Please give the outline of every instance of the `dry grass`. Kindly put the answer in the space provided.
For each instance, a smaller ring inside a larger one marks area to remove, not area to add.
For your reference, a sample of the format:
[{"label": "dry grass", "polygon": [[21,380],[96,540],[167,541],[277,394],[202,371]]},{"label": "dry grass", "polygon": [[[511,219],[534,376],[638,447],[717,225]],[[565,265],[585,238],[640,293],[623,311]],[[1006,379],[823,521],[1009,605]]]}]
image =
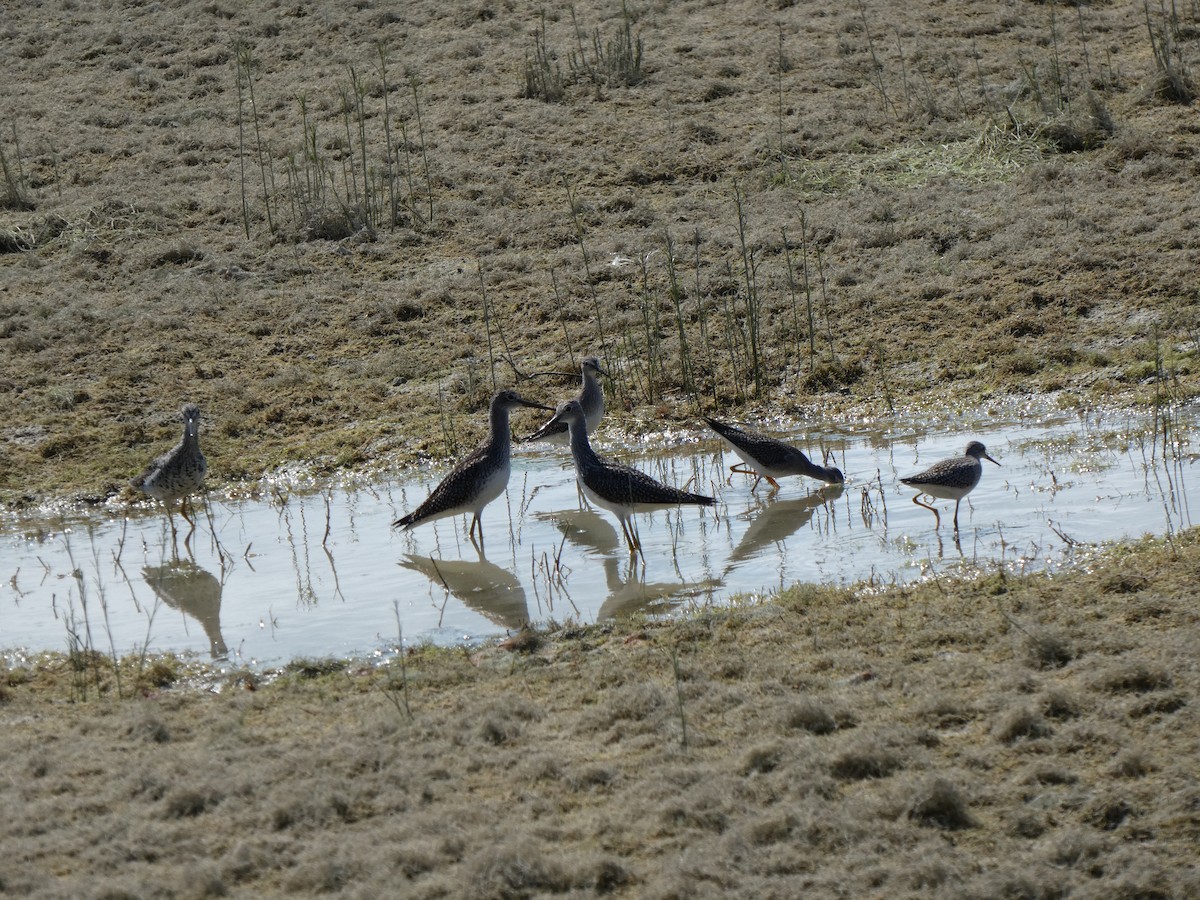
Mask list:
[{"label": "dry grass", "polygon": [[[1148,396],[1156,369],[1147,342],[1155,327],[1177,392],[1194,393],[1196,341],[1193,114],[1152,85],[1194,71],[1197,22],[1127,2],[1062,9],[1052,4],[824,8],[819,3],[639,4],[596,2],[521,9],[488,3],[450,13],[428,0],[385,11],[365,2],[301,18],[282,8],[187,2],[178,7],[141,7],[115,32],[103,10],[81,2],[58,14],[36,6],[0,34],[11,71],[0,88],[0,146],[6,166],[0,215],[0,351],[6,360],[0,402],[0,503],[114,495],[165,438],[159,426],[187,398],[205,408],[212,483],[252,479],[284,463],[319,470],[410,463],[451,452],[496,381],[513,382],[519,373],[568,368],[587,349],[607,357],[614,413],[634,430],[718,404],[769,408],[773,414],[874,415],[893,402],[972,407],[994,392],[1059,391],[1068,405]],[[521,97],[540,41],[545,64],[562,75],[557,103]],[[944,336],[966,307],[976,328],[956,341]]]},{"label": "dry grass", "polygon": [[[0,359],[0,503],[109,497],[170,437],[183,399],[204,407],[211,482],[230,484],[297,461],[317,471],[418,462],[465,443],[492,386],[601,352],[613,373],[611,415],[633,430],[719,404],[833,419],[910,405],[978,411],[996,393],[1056,392],[1065,406],[1196,393],[1198,160],[1190,96],[1199,32],[1191,6],[1171,16],[1141,4],[962,4],[680,3],[477,4],[329,5],[318,10],[187,1],[129,7],[118,29],[103,3],[30,4],[0,30]],[[47,656],[0,678],[2,892],[33,896],[583,896],[1196,897],[1197,536],[1190,534],[1114,552],[1092,573],[869,591],[798,587],[771,604],[662,624],[544,635],[525,653],[414,650],[403,673],[305,662],[271,682],[238,672],[216,693],[162,687],[187,675],[181,664],[127,665],[119,701],[109,659],[90,662],[85,703],[73,660]],[[535,39],[563,77],[554,103],[522,96]]]},{"label": "dry grass", "polygon": [[[404,660],[412,718],[389,700],[392,672],[307,661],[264,681],[231,676],[219,692],[144,687],[136,699],[60,703],[75,694],[63,658],[51,656],[8,671],[0,698],[0,753],[13,764],[0,788],[5,817],[0,882],[8,892],[40,897],[89,895],[288,896],[320,894],[495,897],[614,894],[618,896],[1187,897],[1200,890],[1193,859],[1200,797],[1193,764],[1200,746],[1196,707],[1200,534],[1191,531],[1171,540],[1115,549],[1089,573],[1002,580],[952,581],[860,594],[852,590],[796,590],[766,605],[657,624],[642,623],[546,634],[535,653],[415,649]],[[1153,617],[1124,620],[1131,595],[1104,589],[1132,570],[1143,574],[1138,592],[1173,598]],[[1047,668],[1013,626],[1072,635],[1073,658]],[[681,744],[676,686],[687,714],[689,742]],[[946,627],[968,614],[969,628]]]}]

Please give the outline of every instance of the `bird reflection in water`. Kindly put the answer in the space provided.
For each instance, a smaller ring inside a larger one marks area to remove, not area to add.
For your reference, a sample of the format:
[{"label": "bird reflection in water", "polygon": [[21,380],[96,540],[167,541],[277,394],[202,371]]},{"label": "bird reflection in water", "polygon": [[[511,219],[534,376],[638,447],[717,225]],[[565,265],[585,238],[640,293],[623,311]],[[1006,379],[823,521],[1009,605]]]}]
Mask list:
[{"label": "bird reflection in water", "polygon": [[838,499],[844,491],[844,484],[831,484],[805,497],[789,500],[771,500],[760,502],[756,508],[749,512],[751,519],[749,526],[730,555],[726,568],[727,573],[743,563],[755,558],[770,546],[780,544],[805,525],[810,522],[817,510]]},{"label": "bird reflection in water", "polygon": [[171,608],[176,609],[195,620],[201,625],[209,641],[212,659],[220,659],[228,657],[228,649],[221,632],[220,613],[223,585],[216,577],[190,560],[176,558],[165,564],[157,566],[147,566],[142,569],[142,576],[158,598]]},{"label": "bird reflection in water", "polygon": [[629,557],[623,567],[619,558],[622,544],[616,530],[608,521],[592,510],[564,510],[550,513],[540,513],[536,516],[555,525],[570,543],[584,550],[588,555],[601,557],[608,595],[597,612],[597,620],[625,617],[638,613],[653,615],[666,613],[677,607],[682,599],[701,597],[710,598],[721,585],[720,579],[705,579],[697,581],[647,582],[645,562]]},{"label": "bird reflection in water", "polygon": [[399,563],[402,567],[418,572],[459,600],[470,609],[482,615],[494,624],[509,630],[518,630],[530,622],[525,591],[516,577],[509,571],[481,557],[478,561],[444,559],[408,554]]}]

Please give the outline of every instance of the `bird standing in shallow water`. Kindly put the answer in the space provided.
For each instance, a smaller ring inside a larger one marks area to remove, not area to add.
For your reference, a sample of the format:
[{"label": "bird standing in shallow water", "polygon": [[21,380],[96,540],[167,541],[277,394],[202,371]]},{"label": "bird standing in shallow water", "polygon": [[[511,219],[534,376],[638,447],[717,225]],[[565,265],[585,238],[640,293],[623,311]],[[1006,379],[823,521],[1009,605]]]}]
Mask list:
[{"label": "bird standing in shallow water", "polygon": [[[593,355],[581,359],[582,386],[574,399],[579,402],[584,414],[588,434],[594,432],[604,415],[604,392],[598,376],[607,374],[601,367],[599,358]],[[561,444],[569,444],[568,427],[552,418],[539,429],[524,440],[531,442],[543,440]]]},{"label": "bird standing in shallow water", "polygon": [[483,551],[483,537],[480,515],[484,507],[503,493],[507,485],[511,469],[511,446],[510,411],[520,405],[549,411],[551,407],[527,400],[512,390],[500,390],[492,398],[489,409],[490,435],[473,451],[453,468],[415,511],[394,521],[393,526],[409,529],[428,521],[469,512],[473,514],[469,534],[471,541],[475,544],[475,531],[479,531],[478,550]]},{"label": "bird standing in shallow water", "polygon": [[979,483],[982,473],[981,459],[986,459],[999,466],[1001,465],[988,454],[985,445],[978,441],[972,441],[967,444],[964,456],[950,458],[939,461],[923,472],[900,479],[903,484],[917,488],[921,491],[912,499],[914,503],[934,512],[937,524],[940,528],[940,515],[935,507],[920,501],[923,494],[934,498],[955,500],[954,531],[958,532],[958,512],[961,499],[971,492]]},{"label": "bird standing in shallow water", "polygon": [[690,493],[666,485],[631,467],[600,458],[590,447],[584,411],[578,400],[569,400],[559,405],[554,417],[546,425],[563,422],[568,426],[571,451],[577,474],[577,481],[589,500],[617,515],[631,555],[641,551],[640,540],[630,518],[632,513],[687,504],[710,506],[716,502],[712,497]]},{"label": "bird standing in shallow water", "polygon": [[804,475],[831,484],[843,484],[845,479],[841,471],[834,467],[826,467],[814,464],[802,451],[783,442],[752,431],[742,429],[705,416],[704,420],[729,446],[745,465],[732,465],[729,471],[756,475],[756,480],[750,491],[755,490],[762,479],[766,479],[776,492],[779,488],[777,478],[793,475]]},{"label": "bird standing in shallow water", "polygon": [[173,536],[175,532],[172,508],[176,500],[181,500],[181,513],[191,528],[195,529],[195,520],[187,515],[188,495],[202,488],[207,469],[206,460],[200,448],[198,434],[201,411],[197,405],[188,402],[182,409],[181,413],[185,426],[182,440],[168,452],[155,459],[146,470],[131,481],[133,487],[162,502],[166,506]]}]

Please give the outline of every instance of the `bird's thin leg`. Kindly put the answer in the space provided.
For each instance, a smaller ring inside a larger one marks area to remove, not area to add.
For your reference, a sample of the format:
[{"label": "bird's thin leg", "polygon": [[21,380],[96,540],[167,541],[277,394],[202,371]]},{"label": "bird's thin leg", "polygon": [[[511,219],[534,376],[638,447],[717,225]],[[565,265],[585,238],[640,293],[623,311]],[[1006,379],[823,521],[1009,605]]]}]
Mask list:
[{"label": "bird's thin leg", "polygon": [[961,502],[961,498],[958,500],[956,500],[955,512],[954,516],[953,525],[954,530],[957,536],[959,528],[958,522],[958,518],[959,506]]},{"label": "bird's thin leg", "polygon": [[620,519],[620,523],[622,530],[622,534],[626,541],[631,556],[633,555],[635,548],[626,523],[625,519]]},{"label": "bird's thin leg", "polygon": [[190,517],[188,513],[189,498],[186,496],[181,499],[180,513],[193,531],[196,525],[194,518]]},{"label": "bird's thin leg", "polygon": [[780,488],[779,482],[772,477],[768,475],[761,477],[764,477],[772,487],[770,494],[776,493]]},{"label": "bird's thin leg", "polygon": [[[752,492],[762,479],[762,476],[752,469],[747,467],[744,463],[738,463],[730,467],[730,472],[733,473],[752,475],[756,476],[756,480],[755,485],[751,488]],[[727,484],[731,484],[731,476],[727,480]]]},{"label": "bird's thin leg", "polygon": [[937,509],[933,506],[922,502],[920,498],[923,494],[917,494],[913,499],[914,504],[927,509],[934,513],[936,522],[935,528],[940,528],[940,515]]},{"label": "bird's thin leg", "polygon": [[[483,545],[483,535],[481,521],[478,513],[475,513],[472,518],[471,526],[469,532],[469,537],[473,545],[478,549],[481,554],[484,552]],[[475,534],[478,527],[478,542],[476,542]]]},{"label": "bird's thin leg", "polygon": [[629,549],[630,555],[641,554],[641,548],[640,539],[638,538],[632,522],[625,518],[621,518],[621,523],[622,529]]},{"label": "bird's thin leg", "polygon": [[164,501],[167,511],[171,531],[172,553],[173,558],[178,556],[177,539],[177,530],[173,518],[173,514],[170,502]]}]

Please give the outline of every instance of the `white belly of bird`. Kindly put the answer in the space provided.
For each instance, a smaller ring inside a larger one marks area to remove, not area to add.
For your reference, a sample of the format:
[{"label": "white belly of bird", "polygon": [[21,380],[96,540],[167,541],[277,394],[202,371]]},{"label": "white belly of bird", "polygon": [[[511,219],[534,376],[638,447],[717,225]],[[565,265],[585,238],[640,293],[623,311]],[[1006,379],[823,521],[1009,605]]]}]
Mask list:
[{"label": "white belly of bird", "polygon": [[933,483],[929,484],[915,485],[918,489],[931,496],[941,499],[948,499],[959,500],[968,494],[978,483],[982,472],[977,472],[975,478],[968,483],[956,486]]},{"label": "white belly of bird", "polygon": [[489,503],[496,499],[505,491],[510,475],[510,466],[506,464],[497,468],[483,483],[474,502],[467,506],[469,510],[477,514]]},{"label": "white belly of bird", "polygon": [[675,502],[654,503],[650,502],[634,502],[627,504],[616,503],[598,494],[583,482],[577,479],[582,488],[584,495],[593,503],[621,517],[625,516],[632,512],[645,512],[664,509],[676,508],[680,505]]},{"label": "white belly of bird", "polygon": [[740,448],[730,442],[726,441],[727,444],[742,461],[748,467],[760,476],[774,476],[778,473],[764,466]]}]

